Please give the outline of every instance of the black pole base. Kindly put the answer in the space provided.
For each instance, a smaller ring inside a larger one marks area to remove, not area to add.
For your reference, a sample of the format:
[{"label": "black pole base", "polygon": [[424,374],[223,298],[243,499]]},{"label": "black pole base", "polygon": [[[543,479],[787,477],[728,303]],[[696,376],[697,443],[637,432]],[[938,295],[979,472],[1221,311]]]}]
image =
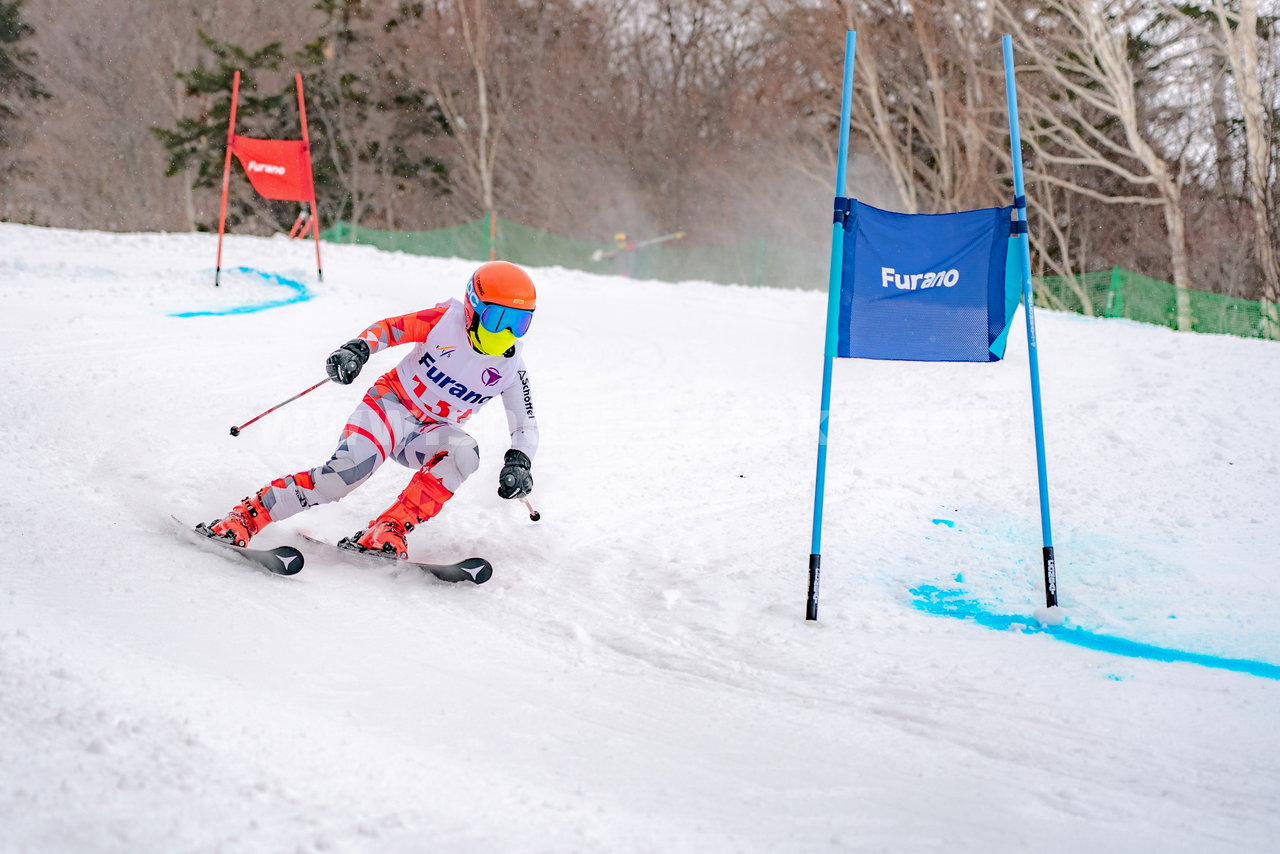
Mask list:
[{"label": "black pole base", "polygon": [[820,578],[820,570],[821,554],[811,554],[809,558],[809,582],[806,612],[806,621],[817,621]]},{"label": "black pole base", "polygon": [[1056,578],[1056,568],[1053,546],[1043,547],[1043,556],[1046,602],[1046,607],[1054,607],[1058,605],[1058,600]]}]

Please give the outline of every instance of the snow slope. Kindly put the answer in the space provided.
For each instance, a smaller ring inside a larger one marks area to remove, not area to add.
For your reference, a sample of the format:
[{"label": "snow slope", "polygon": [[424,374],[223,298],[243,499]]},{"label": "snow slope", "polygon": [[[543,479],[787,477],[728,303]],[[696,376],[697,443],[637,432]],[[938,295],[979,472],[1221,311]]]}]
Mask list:
[{"label": "snow slope", "polygon": [[[275,579],[184,543],[168,515],[210,520],[264,481],[323,461],[365,386],[326,386],[230,438],[227,430],[322,378],[324,356],[373,320],[457,295],[474,264],[325,245],[326,281],[314,284],[309,245],[232,236],[226,261],[310,284],[306,299],[266,311],[188,316],[297,297],[255,272],[230,272],[212,289],[213,238],[206,235],[114,235],[0,225],[0,326],[4,348],[0,513],[0,852],[273,852],[1274,851],[1280,826],[1280,622],[1275,618],[1280,346],[1044,312],[1037,315],[1059,577],[1068,623],[1058,635],[1038,629],[1040,542],[1025,341],[1019,316],[1006,362],[985,366],[843,361],[836,366],[820,621],[803,621],[825,298],[822,293],[633,281],[554,269],[535,271],[542,299],[527,351],[544,442],[534,465],[539,523],[493,493],[506,433],[499,406],[473,419],[482,467],[441,516],[413,536],[414,557],[429,560],[483,553],[497,568],[490,584],[453,586],[383,568],[356,569],[307,546],[308,567],[294,579]],[[268,528],[260,542],[299,545],[298,529],[336,538],[359,528],[398,493],[409,473],[390,463],[359,493]],[[369,379],[396,362],[395,350],[374,357]]]}]

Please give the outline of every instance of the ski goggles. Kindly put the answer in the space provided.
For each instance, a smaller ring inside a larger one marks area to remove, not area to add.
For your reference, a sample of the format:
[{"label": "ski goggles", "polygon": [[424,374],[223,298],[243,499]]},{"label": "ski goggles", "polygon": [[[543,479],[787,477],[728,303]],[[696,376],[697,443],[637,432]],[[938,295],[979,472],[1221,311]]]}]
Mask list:
[{"label": "ski goggles", "polygon": [[517,337],[521,337],[527,332],[532,320],[533,310],[490,304],[482,302],[469,284],[466,295],[471,307],[483,328],[494,334],[508,329]]}]

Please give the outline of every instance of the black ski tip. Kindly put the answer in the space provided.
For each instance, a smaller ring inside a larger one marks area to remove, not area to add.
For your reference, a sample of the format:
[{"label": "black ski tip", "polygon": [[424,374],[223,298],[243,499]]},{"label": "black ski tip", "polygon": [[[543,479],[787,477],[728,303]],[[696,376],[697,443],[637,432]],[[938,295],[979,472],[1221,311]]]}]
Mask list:
[{"label": "black ski tip", "polygon": [[294,575],[301,571],[304,565],[304,557],[298,549],[290,546],[283,546],[268,550],[280,561],[279,568],[273,568],[271,571],[279,575]]},{"label": "black ski tip", "polygon": [[388,566],[414,568],[429,574],[442,581],[454,583],[466,581],[482,585],[492,577],[493,567],[488,561],[479,557],[471,557],[455,563],[443,564],[433,564],[404,559],[392,552],[382,552],[361,547],[356,543],[363,531],[357,532],[354,536],[341,538],[336,544],[322,539],[305,531],[298,531],[299,535],[308,541],[324,545],[352,558],[368,558]]},{"label": "black ski tip", "polygon": [[295,575],[303,569],[305,558],[299,550],[291,546],[282,546],[269,549],[261,549],[241,547],[218,535],[212,529],[212,523],[198,523],[192,526],[173,515],[174,521],[193,533],[200,539],[241,557],[247,561],[274,575],[289,576]]},{"label": "black ski tip", "polygon": [[458,566],[470,575],[470,579],[476,584],[482,584],[488,581],[492,576],[493,570],[491,565],[487,560],[477,557],[472,557],[459,562]]}]

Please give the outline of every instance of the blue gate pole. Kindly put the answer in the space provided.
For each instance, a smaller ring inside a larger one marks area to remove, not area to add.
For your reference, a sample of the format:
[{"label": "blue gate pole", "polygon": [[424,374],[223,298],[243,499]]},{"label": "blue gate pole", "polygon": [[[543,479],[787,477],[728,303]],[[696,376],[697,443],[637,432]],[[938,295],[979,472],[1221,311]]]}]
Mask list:
[{"label": "blue gate pole", "polygon": [[1023,299],[1027,331],[1030,375],[1037,461],[1043,546],[1042,550],[1046,603],[1047,607],[1055,607],[1058,603],[1055,560],[1051,529],[1045,445],[1038,361],[1038,349],[1034,317],[1034,304],[1030,268],[1029,236],[1026,223],[1026,205],[1011,35],[1005,34],[1002,39],[1010,131],[1017,222],[1014,227],[1016,241],[1021,251]]},{"label": "blue gate pole", "polygon": [[840,131],[837,166],[835,214],[832,230],[825,343],[814,503],[811,553],[809,559],[809,582],[805,620],[817,620],[820,580],[821,540],[832,372],[837,346],[841,272],[843,266],[844,224],[848,211],[843,204],[845,189],[856,37],[856,31],[846,31]]}]

